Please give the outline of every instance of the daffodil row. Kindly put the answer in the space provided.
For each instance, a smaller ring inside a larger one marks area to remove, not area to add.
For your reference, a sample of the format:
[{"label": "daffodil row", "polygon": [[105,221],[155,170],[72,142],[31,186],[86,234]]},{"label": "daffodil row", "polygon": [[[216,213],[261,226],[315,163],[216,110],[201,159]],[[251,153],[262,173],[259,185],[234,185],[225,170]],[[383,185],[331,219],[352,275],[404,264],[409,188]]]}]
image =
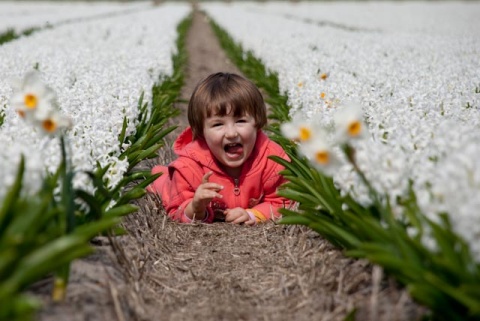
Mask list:
[{"label": "daffodil row", "polygon": [[[319,125],[313,128],[332,128],[336,111],[348,101],[355,101],[361,106],[368,135],[357,143],[356,162],[376,190],[387,193],[394,208],[398,199],[407,194],[410,180],[422,211],[431,219],[439,221],[438,213],[445,212],[449,213],[454,230],[469,243],[476,258],[480,262],[480,217],[477,210],[480,206],[480,164],[477,159],[480,152],[480,74],[477,69],[480,64],[480,39],[474,31],[480,28],[480,20],[472,18],[479,9],[479,3],[432,4],[428,3],[402,3],[403,9],[398,11],[398,4],[299,3],[294,5],[267,3],[212,3],[203,5],[204,10],[242,46],[264,62],[267,69],[277,73],[281,91],[288,96],[292,119],[315,119]],[[340,162],[332,172],[335,183],[345,193],[350,193],[360,204],[371,204],[368,191],[348,162]],[[399,20],[414,19],[413,27],[392,28],[383,20],[367,19],[373,6],[378,16],[395,18]],[[326,154],[317,153],[314,158],[318,167],[326,159]],[[330,157],[343,157],[333,149]],[[456,13],[443,21],[447,11]],[[280,13],[272,9],[282,7],[287,8]],[[435,246],[427,237],[424,244]],[[302,147],[303,154],[308,154],[309,149]],[[445,23],[451,31],[445,33]],[[415,11],[414,17],[405,15]],[[343,9],[355,7],[356,11]]]},{"label": "daffodil row", "polygon": [[106,15],[119,14],[128,12],[134,10],[146,8],[152,4],[148,2],[125,2],[121,3],[111,2],[92,2],[88,3],[82,2],[71,2],[67,3],[63,2],[9,1],[2,1],[0,4],[0,34],[8,30],[12,30],[18,33],[34,28],[42,28],[47,26],[51,26],[73,20],[84,19]]},{"label": "daffodil row", "polygon": [[[66,126],[70,126],[66,135],[75,172],[94,171],[98,165],[103,168],[109,165],[105,178],[109,188],[117,185],[129,167],[127,159],[118,157],[129,146],[118,141],[126,119],[125,138],[135,132],[139,114],[139,99],[144,94],[143,103],[150,105],[152,87],[161,75],[170,75],[173,70],[171,57],[176,51],[175,41],[177,36],[176,28],[179,23],[191,11],[187,4],[167,4],[125,15],[105,18],[94,21],[86,21],[59,26],[7,43],[0,47],[0,108],[4,116],[0,131],[0,204],[9,186],[13,184],[21,154],[25,155],[25,181],[23,193],[34,193],[39,190],[46,172],[55,172],[61,160],[59,146],[48,136],[39,133],[51,133]],[[92,192],[94,188],[88,175],[75,174],[74,187]],[[36,130],[32,130],[31,123],[36,125]]]}]

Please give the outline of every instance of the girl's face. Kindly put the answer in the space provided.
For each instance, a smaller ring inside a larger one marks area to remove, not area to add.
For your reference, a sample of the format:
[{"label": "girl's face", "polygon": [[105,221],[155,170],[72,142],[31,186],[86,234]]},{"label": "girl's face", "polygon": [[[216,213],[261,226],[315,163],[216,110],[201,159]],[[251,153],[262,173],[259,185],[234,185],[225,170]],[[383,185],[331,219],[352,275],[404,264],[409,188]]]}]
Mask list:
[{"label": "girl's face", "polygon": [[223,116],[213,116],[205,119],[204,126],[204,135],[207,145],[214,156],[223,167],[226,172],[233,177],[237,177],[240,173],[242,166],[252,153],[257,137],[257,130],[255,126],[255,121],[253,117],[248,115],[237,117],[233,116],[233,112]]}]

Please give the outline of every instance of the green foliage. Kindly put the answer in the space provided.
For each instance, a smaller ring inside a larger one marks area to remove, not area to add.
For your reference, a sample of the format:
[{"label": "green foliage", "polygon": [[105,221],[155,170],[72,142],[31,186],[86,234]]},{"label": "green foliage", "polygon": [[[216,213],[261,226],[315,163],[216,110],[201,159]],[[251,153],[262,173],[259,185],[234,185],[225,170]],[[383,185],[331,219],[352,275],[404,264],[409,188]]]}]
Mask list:
[{"label": "green foliage", "polygon": [[17,38],[19,38],[13,29],[8,29],[8,30],[0,34],[0,45],[7,42],[11,41]]},{"label": "green foliage", "polygon": [[53,175],[45,179],[43,187],[37,194],[25,196],[21,194],[24,172],[24,158],[20,162],[16,179],[4,201],[0,210],[0,273],[0,300],[2,304],[0,310],[0,320],[28,320],[39,305],[37,301],[20,293],[30,284],[66,265],[74,259],[85,255],[91,252],[88,242],[92,237],[105,230],[112,227],[120,221],[114,217],[106,217],[96,222],[79,227],[67,234],[65,232],[66,223],[65,204],[56,200],[54,191],[62,173],[61,169]]},{"label": "green foliage", "polygon": [[7,42],[12,41],[22,36],[28,36],[35,32],[39,30],[39,28],[29,28],[19,33],[16,33],[14,29],[8,29],[4,32],[0,34],[0,45]]},{"label": "green foliage", "polygon": [[0,128],[3,124],[5,119],[5,114],[4,110],[0,110]]},{"label": "green foliage", "polygon": [[[480,265],[474,260],[465,241],[453,232],[447,214],[441,214],[439,222],[430,221],[419,209],[413,189],[401,202],[403,215],[396,217],[387,197],[374,190],[358,168],[358,173],[369,190],[373,204],[367,207],[356,202],[350,195],[342,193],[335,185],[332,178],[324,175],[311,167],[308,161],[297,153],[295,144],[282,136],[279,130],[279,124],[274,122],[269,128],[272,138],[282,146],[290,158],[290,162],[277,157],[271,158],[286,167],[282,174],[290,181],[278,191],[283,196],[295,201],[298,206],[296,210],[282,209],[283,218],[280,223],[305,225],[319,233],[335,245],[345,250],[346,255],[358,258],[366,258],[371,262],[381,266],[406,287],[413,298],[431,310],[431,320],[480,320]],[[290,120],[287,99],[279,90],[276,74],[265,70],[261,61],[257,59],[249,52],[245,53],[240,45],[236,44],[226,32],[213,22],[211,22],[222,46],[242,72],[266,92],[268,101],[273,108],[271,118],[281,123]],[[431,238],[438,246],[434,249],[427,247],[423,241],[427,237]],[[349,160],[354,161],[352,152],[347,145],[344,150]],[[346,319],[355,317],[353,311]]]},{"label": "green foliage", "polygon": [[[457,235],[452,230],[447,216],[442,214],[440,223],[433,222],[425,217],[418,208],[414,193],[410,189],[410,195],[402,201],[406,215],[401,219],[396,217],[387,199],[371,207],[361,206],[348,195],[342,197],[330,178],[325,176],[313,169],[309,172],[305,171],[308,161],[290,153],[292,161],[288,162],[278,159],[274,159],[285,166],[284,175],[290,182],[278,193],[299,203],[297,211],[282,210],[284,217],[280,223],[306,225],[320,234],[336,245],[346,250],[346,255],[359,258],[364,258],[383,267],[386,271],[406,286],[413,298],[431,309],[435,320],[477,320],[480,316],[480,265],[476,263],[470,252],[467,244]],[[433,250],[426,247],[421,239],[426,235],[424,231],[431,231],[431,236],[439,247]],[[408,235],[408,228],[415,229],[418,233],[414,236]]]}]

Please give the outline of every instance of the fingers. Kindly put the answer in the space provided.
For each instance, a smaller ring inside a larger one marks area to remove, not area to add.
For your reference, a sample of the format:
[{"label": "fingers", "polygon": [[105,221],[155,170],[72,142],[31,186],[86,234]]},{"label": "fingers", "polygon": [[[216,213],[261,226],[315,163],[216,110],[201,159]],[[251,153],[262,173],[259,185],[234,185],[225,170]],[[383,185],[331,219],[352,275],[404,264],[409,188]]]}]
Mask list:
[{"label": "fingers", "polygon": [[[210,176],[214,173],[211,171],[210,171],[203,176],[201,186],[200,184],[199,188],[213,191],[218,192],[223,189],[223,186],[216,183],[210,183],[209,180]],[[219,193],[220,196],[215,195],[215,197],[220,197],[221,199],[221,195]]]},{"label": "fingers", "polygon": [[224,187],[220,185],[215,183],[207,183],[200,185],[197,189],[195,193],[195,195],[198,199],[202,199],[207,201],[211,201],[214,198],[224,198],[222,197],[224,196],[219,193],[223,188]]},{"label": "fingers", "polygon": [[245,217],[240,217],[231,222],[233,224],[240,224],[245,222]]},{"label": "fingers", "polygon": [[202,184],[207,183],[208,183],[208,181],[210,177],[213,173],[211,170],[210,172],[208,172],[203,176],[202,180]]},{"label": "fingers", "polygon": [[231,222],[233,224],[242,224],[242,223],[248,226],[251,226],[255,224],[255,221],[252,220],[248,217],[247,219],[245,216],[241,216]]},{"label": "fingers", "polygon": [[209,202],[214,198],[222,198],[223,196],[221,194],[220,195],[216,189],[202,188],[198,188],[196,192],[195,191],[194,199],[205,202]]},{"label": "fingers", "polygon": [[227,209],[225,212],[225,221],[234,224],[240,224],[244,223],[246,225],[250,226],[255,224],[255,221],[251,219],[247,212],[243,209]]},{"label": "fingers", "polygon": [[216,183],[203,183],[201,186],[201,188],[209,190],[212,190],[217,192],[223,189],[223,186]]}]

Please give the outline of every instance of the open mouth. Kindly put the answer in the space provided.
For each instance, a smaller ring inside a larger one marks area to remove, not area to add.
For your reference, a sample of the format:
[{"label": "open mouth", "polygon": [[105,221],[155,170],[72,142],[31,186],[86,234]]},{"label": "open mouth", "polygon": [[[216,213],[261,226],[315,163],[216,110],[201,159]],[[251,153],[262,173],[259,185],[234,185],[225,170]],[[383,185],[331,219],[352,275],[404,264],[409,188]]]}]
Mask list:
[{"label": "open mouth", "polygon": [[232,154],[237,155],[242,153],[243,151],[243,145],[239,143],[232,143],[230,144],[226,144],[224,147],[225,152],[228,154]]}]

